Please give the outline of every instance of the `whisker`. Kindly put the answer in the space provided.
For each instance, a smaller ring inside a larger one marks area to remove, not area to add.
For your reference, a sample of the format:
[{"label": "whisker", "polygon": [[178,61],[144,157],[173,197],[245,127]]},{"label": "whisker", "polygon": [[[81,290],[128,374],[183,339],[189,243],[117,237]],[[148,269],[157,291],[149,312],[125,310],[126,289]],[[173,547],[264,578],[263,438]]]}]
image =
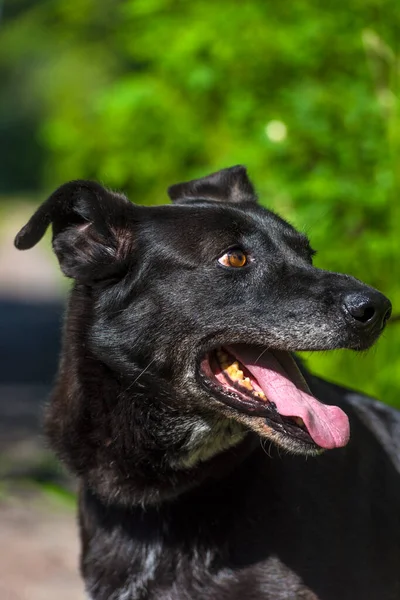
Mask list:
[{"label": "whisker", "polygon": [[153,358],[149,363],[143,370],[136,378],[131,385],[134,385],[138,380],[148,369],[155,361],[157,359]]},{"label": "whisker", "polygon": [[256,365],[257,363],[268,349],[266,348],[265,348],[258,357],[255,362]]},{"label": "whisker", "polygon": [[139,374],[129,386],[125,389],[123,393],[125,393],[131,389],[131,388],[139,379],[149,368],[155,361],[157,359],[153,358],[148,364]]},{"label": "whisker", "polygon": [[271,449],[271,442],[269,445],[269,449],[267,450],[265,446],[265,445],[267,442],[267,440],[262,438],[260,438],[260,444],[262,449],[266,455],[270,458],[271,458],[271,453],[270,455]]}]

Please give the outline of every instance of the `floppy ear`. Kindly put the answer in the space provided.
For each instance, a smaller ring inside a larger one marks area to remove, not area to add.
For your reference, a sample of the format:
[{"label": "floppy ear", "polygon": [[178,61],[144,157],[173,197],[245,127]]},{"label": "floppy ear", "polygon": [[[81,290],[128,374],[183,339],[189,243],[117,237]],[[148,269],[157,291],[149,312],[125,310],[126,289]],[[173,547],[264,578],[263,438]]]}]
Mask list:
[{"label": "floppy ear", "polygon": [[257,199],[254,188],[249,179],[245,167],[240,165],[221,170],[203,178],[187,182],[174,185],[168,188],[168,193],[171,199],[175,203],[184,203],[197,200],[210,200],[235,204],[244,203],[256,203]]},{"label": "floppy ear", "polygon": [[114,277],[122,270],[125,261],[134,243],[133,228],[135,208],[125,196],[107,190],[97,183],[88,181],[72,181],[61,186],[43,203],[17,235],[15,239],[15,246],[22,251],[31,248],[42,238],[51,223],[53,231],[52,244],[59,261],[61,269],[65,275],[85,283],[89,283]]}]

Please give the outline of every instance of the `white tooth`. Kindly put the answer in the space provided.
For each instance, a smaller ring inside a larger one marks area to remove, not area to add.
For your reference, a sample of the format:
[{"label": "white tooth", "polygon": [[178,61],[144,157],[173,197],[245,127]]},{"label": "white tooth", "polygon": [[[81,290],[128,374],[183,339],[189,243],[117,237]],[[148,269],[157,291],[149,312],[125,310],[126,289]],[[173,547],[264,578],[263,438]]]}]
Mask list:
[{"label": "white tooth", "polygon": [[301,427],[305,425],[303,419],[299,417],[294,417],[294,421],[297,422],[295,423]]}]

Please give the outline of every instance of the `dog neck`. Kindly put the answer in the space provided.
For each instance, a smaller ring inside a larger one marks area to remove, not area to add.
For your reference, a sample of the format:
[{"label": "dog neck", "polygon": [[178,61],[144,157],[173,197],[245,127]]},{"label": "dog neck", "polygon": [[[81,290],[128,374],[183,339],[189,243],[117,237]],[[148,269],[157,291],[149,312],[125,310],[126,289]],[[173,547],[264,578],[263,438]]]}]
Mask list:
[{"label": "dog neck", "polygon": [[188,431],[187,440],[175,457],[171,457],[170,462],[171,466],[180,469],[188,469],[195,468],[200,464],[208,461],[217,455],[230,448],[237,446],[245,437],[247,433],[240,424],[235,421],[222,418],[214,418],[208,419],[197,415],[195,418],[189,420],[186,424]]},{"label": "dog neck", "polygon": [[139,460],[131,459],[135,463],[129,471],[121,471],[119,461],[111,461],[105,470],[103,461],[101,468],[92,468],[82,479],[107,505],[114,504],[125,506],[156,506],[174,499],[187,492],[201,486],[210,480],[222,479],[229,475],[259,444],[258,437],[252,434],[235,433],[229,440],[228,432],[220,432],[219,442],[210,438],[200,444],[196,438],[196,445],[189,445],[180,452],[168,452],[161,454],[148,449],[137,449],[135,453]]},{"label": "dog neck", "polygon": [[[159,504],[199,485],[209,477],[222,477],[247,455],[259,442],[257,436],[246,432],[237,422],[211,414],[181,414],[172,406],[164,402],[162,398],[152,397],[147,389],[142,392],[122,391],[120,383],[103,372],[105,368],[94,362],[92,368],[70,379],[71,368],[61,370],[46,417],[47,434],[53,447],[72,472],[90,487],[108,504],[115,503],[127,506]],[[107,389],[101,386],[107,375]]]}]

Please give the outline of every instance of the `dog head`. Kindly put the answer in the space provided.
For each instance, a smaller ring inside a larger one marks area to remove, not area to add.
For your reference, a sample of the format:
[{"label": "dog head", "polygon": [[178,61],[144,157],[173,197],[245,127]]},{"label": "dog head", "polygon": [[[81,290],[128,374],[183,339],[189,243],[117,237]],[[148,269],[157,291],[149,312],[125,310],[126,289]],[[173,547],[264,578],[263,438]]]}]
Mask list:
[{"label": "dog head", "polygon": [[96,183],[81,181],[67,183],[51,195],[16,237],[16,247],[27,250],[39,241],[51,223],[53,230],[53,247],[63,272],[74,280],[65,327],[64,346],[58,380],[48,412],[48,432],[54,446],[75,472],[98,482],[108,470],[108,488],[121,489],[121,480],[160,478],[160,464],[168,466],[170,478],[183,469],[187,471],[242,440],[250,430],[294,452],[308,454],[345,445],[350,435],[347,417],[338,407],[326,406],[313,397],[291,353],[298,350],[366,349],[376,341],[390,315],[390,303],[382,294],[350,276],[314,268],[309,240],[277,215],[261,207],[244,168],[239,166],[169,188],[172,205],[149,207],[133,205],[123,196],[107,190]]}]

